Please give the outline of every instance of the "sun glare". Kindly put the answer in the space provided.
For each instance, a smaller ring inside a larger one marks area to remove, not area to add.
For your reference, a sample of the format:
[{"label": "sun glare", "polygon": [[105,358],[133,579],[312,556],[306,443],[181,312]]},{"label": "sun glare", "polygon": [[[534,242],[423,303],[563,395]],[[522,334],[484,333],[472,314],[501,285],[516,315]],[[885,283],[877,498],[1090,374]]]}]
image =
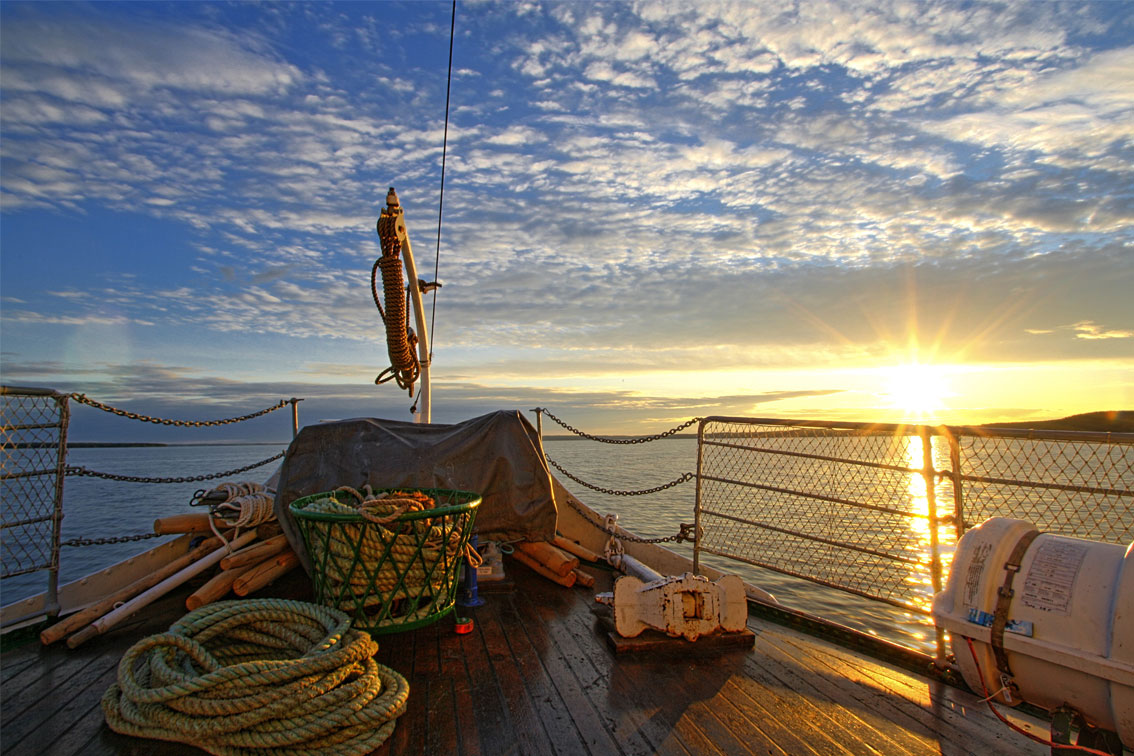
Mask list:
[{"label": "sun glare", "polygon": [[906,413],[908,418],[926,419],[935,417],[937,413],[945,408],[944,400],[949,394],[948,383],[940,368],[930,365],[913,363],[896,366],[886,370],[882,388],[883,396],[891,407]]}]

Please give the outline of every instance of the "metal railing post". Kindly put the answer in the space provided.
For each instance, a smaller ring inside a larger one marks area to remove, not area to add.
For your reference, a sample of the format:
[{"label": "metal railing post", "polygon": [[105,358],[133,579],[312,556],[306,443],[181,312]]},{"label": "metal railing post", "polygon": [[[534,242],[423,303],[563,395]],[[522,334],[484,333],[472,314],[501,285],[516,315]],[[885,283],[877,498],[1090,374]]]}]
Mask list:
[{"label": "metal railing post", "polygon": [[60,566],[61,532],[67,447],[67,434],[69,426],[69,397],[65,394],[56,394],[54,398],[59,408],[59,439],[55,477],[51,559],[44,605],[47,617],[55,617],[59,615],[58,585]]},{"label": "metal railing post", "polygon": [[[928,426],[918,426],[918,434],[921,439],[922,451],[922,468],[921,473],[925,482],[928,522],[930,539],[931,561],[930,567],[932,588],[935,595],[942,590],[942,573],[940,551],[939,524],[936,495],[936,483],[937,477],[934,462],[932,441],[935,435]],[[944,631],[940,626],[935,626],[936,661],[940,667],[944,665],[946,653]]]},{"label": "metal railing post", "polygon": [[299,427],[297,403],[302,400],[292,397],[290,401],[292,412],[293,435],[293,439],[298,435]]},{"label": "metal railing post", "polygon": [[536,423],[537,434],[542,446],[543,440],[543,428],[542,419],[543,409],[538,407],[530,410],[536,413],[537,425]]},{"label": "metal railing post", "polygon": [[705,422],[703,418],[698,425],[697,468],[695,484],[694,525],[693,570],[695,575],[700,575],[701,521],[701,490],[704,431]]},{"label": "metal railing post", "polygon": [[963,486],[963,479],[961,468],[960,444],[957,436],[947,429],[946,434],[950,447],[950,461],[954,503],[953,518],[956,538],[958,542],[965,532]]}]

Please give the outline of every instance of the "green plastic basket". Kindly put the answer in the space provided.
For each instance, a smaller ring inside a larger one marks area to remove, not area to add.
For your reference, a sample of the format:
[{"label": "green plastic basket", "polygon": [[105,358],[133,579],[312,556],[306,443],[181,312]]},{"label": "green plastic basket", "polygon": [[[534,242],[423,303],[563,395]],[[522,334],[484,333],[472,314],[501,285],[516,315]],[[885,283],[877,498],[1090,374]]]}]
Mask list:
[{"label": "green plastic basket", "polygon": [[373,494],[399,492],[421,493],[432,498],[436,504],[429,510],[406,512],[381,525],[356,513],[357,499],[348,492],[317,493],[294,501],[288,506],[300,529],[311,562],[316,601],[351,614],[354,627],[376,634],[400,632],[428,625],[453,612],[459,575],[481,497],[473,492],[439,489],[397,488],[375,490]]}]

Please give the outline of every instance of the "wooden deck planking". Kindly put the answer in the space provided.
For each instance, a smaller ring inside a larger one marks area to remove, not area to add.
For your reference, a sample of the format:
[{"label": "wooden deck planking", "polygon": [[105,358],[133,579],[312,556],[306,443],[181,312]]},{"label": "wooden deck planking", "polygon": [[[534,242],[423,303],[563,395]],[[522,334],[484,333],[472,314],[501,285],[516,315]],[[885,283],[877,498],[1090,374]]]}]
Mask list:
[{"label": "wooden deck planking", "polygon": [[[983,704],[978,705],[973,697],[937,682],[923,681],[917,686],[896,686],[893,681],[900,679],[911,680],[909,675],[883,665],[875,664],[864,667],[849,654],[829,644],[817,643],[808,638],[779,637],[774,640],[779,649],[792,648],[796,661],[809,664],[834,683],[837,689],[848,696],[843,701],[857,702],[861,718],[892,730],[894,725],[927,743],[939,747],[942,754],[962,754],[988,752],[1011,756],[1035,753],[1031,742],[1011,732],[994,719]],[[962,697],[972,702],[971,710],[962,711],[942,703]]]},{"label": "wooden deck planking", "polygon": [[905,748],[840,707],[827,704],[808,692],[806,688],[801,692],[790,687],[793,680],[801,679],[782,670],[775,675],[767,669],[768,665],[760,666],[747,662],[745,676],[738,675],[731,682],[747,700],[752,701],[763,719],[790,733],[795,740],[803,742],[807,745],[792,752],[808,754],[869,753],[904,756],[917,752]]},{"label": "wooden deck planking", "polygon": [[554,751],[560,756],[586,756],[589,752],[582,732],[575,722],[572,710],[565,702],[542,661],[542,657],[549,652],[546,636],[533,636],[527,624],[521,620],[514,601],[501,605],[499,616],[502,634],[516,662],[516,669]]},{"label": "wooden deck planking", "polygon": [[[564,616],[563,622],[584,653],[593,676],[587,689],[599,709],[618,711],[629,722],[640,722],[639,730],[656,749],[671,748],[695,754],[727,753],[723,746],[716,743],[690,718],[683,716],[685,709],[692,701],[688,684],[701,681],[687,677],[679,659],[628,656],[611,665],[612,656],[607,644],[605,629],[597,628],[591,604],[586,612],[575,611]],[[600,577],[595,590],[607,589]],[[609,574],[603,576],[609,582]]]},{"label": "wooden deck planking", "polygon": [[464,756],[480,756],[485,752],[481,749],[469,672],[467,655],[463,648],[472,641],[467,634],[459,637],[457,645],[447,645],[446,662],[456,668],[453,678],[453,702],[455,714],[453,721],[457,730],[458,753]]},{"label": "wooden deck planking", "polygon": [[523,628],[533,647],[540,650],[541,663],[564,710],[570,712],[574,729],[578,732],[579,745],[594,753],[624,753],[635,754],[651,752],[646,742],[636,731],[619,728],[617,724],[604,720],[604,716],[592,703],[586,693],[584,680],[590,681],[596,673],[586,656],[577,646],[575,641],[558,620],[556,607],[544,607],[546,615],[526,595],[511,603],[516,623]]},{"label": "wooden deck planking", "polygon": [[[849,691],[805,664],[806,660],[801,660],[783,652],[775,643],[776,632],[760,635],[755,651],[747,661],[749,678],[768,689],[779,693],[791,702],[791,706],[775,710],[778,717],[793,709],[806,711],[808,717],[816,717],[820,737],[829,737],[856,753],[909,754],[925,753],[931,742],[885,722],[881,728],[872,713],[862,711]],[[785,721],[785,726],[793,726],[791,722]]]},{"label": "wooden deck planking", "polygon": [[[525,624],[542,629],[566,673],[556,679],[567,686],[573,698],[571,709],[587,741],[594,745],[606,744],[612,754],[645,754],[655,752],[642,729],[643,720],[626,716],[624,709],[616,704],[632,693],[625,690],[612,692],[613,706],[594,698],[594,689],[603,676],[609,674],[608,668],[595,664],[596,649],[601,650],[601,641],[589,633],[575,634],[564,618],[578,618],[566,609],[565,599],[572,598],[555,595],[537,604],[526,597],[523,601],[534,620]],[[589,613],[583,619],[589,622]]]},{"label": "wooden deck planking", "polygon": [[509,715],[510,725],[514,731],[515,743],[519,748],[519,752],[536,756],[554,756],[550,739],[527,688],[517,659],[508,643],[507,632],[522,634],[522,628],[516,627],[506,630],[501,626],[499,606],[496,611],[476,612],[475,628],[482,634],[491,666]]},{"label": "wooden deck planking", "polygon": [[[1047,754],[1049,750],[1007,730],[973,696],[782,627],[752,618],[750,625],[757,635],[755,649],[699,658],[614,655],[590,612],[590,591],[560,588],[509,562],[515,593],[486,595],[487,605],[461,613],[474,616],[474,632],[457,636],[450,618],[416,632],[380,637],[377,659],[407,676],[411,689],[408,711],[376,756],[411,754],[574,756],[669,754],[676,756],[758,755],[825,756],[953,754]],[[6,651],[0,659],[3,680],[0,743],[5,754],[164,754],[180,756],[203,753],[188,746],[119,736],[104,725],[98,701],[115,677],[117,664],[125,650],[142,635],[163,631],[180,615],[179,597],[172,597],[141,618],[72,652],[61,644],[43,649],[33,643]]]}]

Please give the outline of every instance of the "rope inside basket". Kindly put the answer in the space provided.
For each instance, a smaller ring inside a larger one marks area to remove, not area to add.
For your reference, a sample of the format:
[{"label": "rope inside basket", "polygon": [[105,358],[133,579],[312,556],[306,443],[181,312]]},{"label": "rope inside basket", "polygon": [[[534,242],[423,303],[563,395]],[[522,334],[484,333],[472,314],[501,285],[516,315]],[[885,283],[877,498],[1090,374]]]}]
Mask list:
[{"label": "rope inside basket", "polygon": [[[453,572],[458,559],[467,558],[474,569],[483,561],[475,549],[468,544],[461,523],[468,521],[469,513],[402,520],[403,515],[438,508],[433,498],[419,491],[395,491],[377,494],[367,485],[360,491],[343,485],[328,496],[314,500],[304,507],[304,512],[355,515],[364,521],[309,524],[318,533],[309,538],[308,549],[313,562],[321,566],[330,602],[362,622],[376,609],[389,617],[375,625],[399,624],[425,618],[436,611],[436,602],[428,598],[444,595],[455,579]],[[403,598],[415,602],[425,597],[427,605],[395,610],[396,602]]]}]

